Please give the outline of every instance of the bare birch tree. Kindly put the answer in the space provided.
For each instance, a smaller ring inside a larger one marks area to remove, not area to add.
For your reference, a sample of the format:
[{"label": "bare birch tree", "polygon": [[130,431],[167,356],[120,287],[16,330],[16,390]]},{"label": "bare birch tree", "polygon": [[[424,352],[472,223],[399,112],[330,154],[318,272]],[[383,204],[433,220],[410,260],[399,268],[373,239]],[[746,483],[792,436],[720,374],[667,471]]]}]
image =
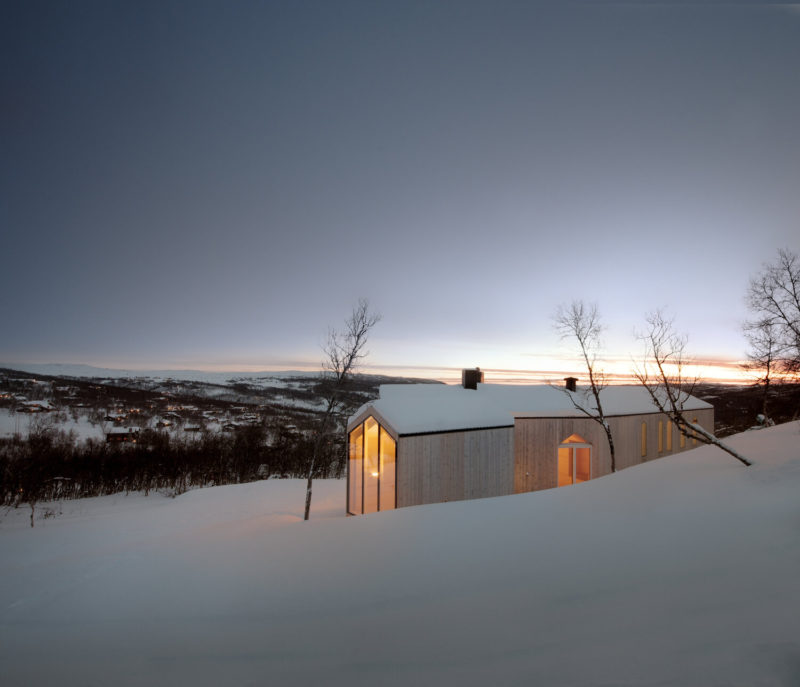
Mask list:
[{"label": "bare birch tree", "polygon": [[331,433],[339,429],[339,417],[344,405],[344,395],[351,375],[368,353],[364,350],[371,330],[382,318],[379,314],[370,312],[368,300],[361,298],[353,309],[342,330],[329,329],[327,341],[323,349],[325,356],[323,364],[322,381],[325,392],[325,408],[317,429],[308,475],[304,515],[304,520],[309,520],[312,494],[312,486],[314,470],[325,444],[330,437]]},{"label": "bare birch tree", "polygon": [[718,439],[699,424],[687,419],[685,406],[699,380],[697,376],[692,377],[685,375],[687,337],[675,332],[672,320],[665,317],[661,310],[646,315],[647,329],[639,338],[646,344],[642,362],[636,365],[633,373],[635,377],[646,390],[656,407],[670,419],[684,436],[702,443],[716,446],[729,454],[748,467],[752,462]]},{"label": "bare birch tree", "polygon": [[560,305],[553,316],[554,327],[562,339],[575,339],[580,349],[582,357],[588,373],[589,387],[585,392],[586,402],[581,402],[576,397],[577,393],[563,388],[575,408],[602,426],[607,438],[611,461],[611,471],[616,473],[615,449],[611,429],[603,410],[600,393],[607,384],[606,375],[597,367],[597,358],[600,345],[600,338],[603,328],[596,304],[587,304],[582,301],[574,301],[567,307]]},{"label": "bare birch tree", "polygon": [[764,323],[770,327],[775,337],[775,370],[783,374],[795,376],[800,375],[800,256],[788,250],[783,249],[778,251],[778,257],[775,262],[764,266],[759,274],[751,278],[747,294],[747,305],[755,317],[754,323]]},{"label": "bare birch tree", "polygon": [[777,329],[773,322],[768,317],[758,321],[745,323],[744,328],[744,333],[749,345],[747,356],[748,360],[743,365],[744,370],[755,376],[755,384],[762,387],[762,405],[761,412],[763,425],[770,425],[774,424],[769,416],[768,405],[771,386],[780,365],[779,359],[780,345]]}]

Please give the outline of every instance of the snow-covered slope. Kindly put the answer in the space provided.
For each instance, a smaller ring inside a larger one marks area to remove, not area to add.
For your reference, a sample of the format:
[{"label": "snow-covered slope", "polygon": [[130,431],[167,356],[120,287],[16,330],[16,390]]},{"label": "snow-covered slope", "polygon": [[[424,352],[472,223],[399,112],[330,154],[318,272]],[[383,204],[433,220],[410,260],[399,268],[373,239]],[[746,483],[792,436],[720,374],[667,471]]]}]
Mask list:
[{"label": "snow-covered slope", "polygon": [[344,519],[344,483],[317,483],[314,520],[300,522],[303,484],[294,480],[198,490],[176,498],[124,496],[64,504],[64,515],[27,526],[27,513],[9,513],[0,524],[0,662],[3,685],[412,685],[795,685],[800,681],[800,423],[734,436],[730,442],[758,462],[748,469],[714,448],[700,448],[574,487],[509,497],[419,507]]}]

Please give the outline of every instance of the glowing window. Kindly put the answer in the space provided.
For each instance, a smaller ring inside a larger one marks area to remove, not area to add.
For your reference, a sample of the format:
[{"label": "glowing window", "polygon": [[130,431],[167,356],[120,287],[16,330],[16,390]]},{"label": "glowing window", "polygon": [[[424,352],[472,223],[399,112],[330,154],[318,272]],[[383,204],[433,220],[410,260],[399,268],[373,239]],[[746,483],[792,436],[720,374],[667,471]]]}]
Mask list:
[{"label": "glowing window", "polygon": [[558,487],[584,482],[591,479],[591,445],[578,435],[573,434],[562,442],[558,448]]},{"label": "glowing window", "polygon": [[363,497],[364,513],[376,512],[378,508],[379,454],[379,426],[375,418],[369,417],[364,424],[365,431],[364,452]]},{"label": "glowing window", "polygon": [[387,431],[371,416],[349,433],[348,487],[348,512],[352,515],[396,508],[396,442]]},{"label": "glowing window", "polygon": [[658,425],[658,437],[657,435],[658,451],[659,453],[663,452],[663,421],[659,420]]},{"label": "glowing window", "polygon": [[671,421],[667,421],[666,426],[666,448],[667,452],[672,452],[672,444],[673,424]]},{"label": "glowing window", "polygon": [[362,504],[363,453],[363,423],[350,432],[349,442],[348,481],[348,507],[351,512],[361,513],[363,509]]},{"label": "glowing window", "polygon": [[641,457],[647,457],[647,426],[645,422],[642,422],[641,427]]},{"label": "glowing window", "polygon": [[380,488],[379,492],[380,506],[381,511],[395,508],[396,485],[395,480],[396,442],[382,426],[380,429]]}]

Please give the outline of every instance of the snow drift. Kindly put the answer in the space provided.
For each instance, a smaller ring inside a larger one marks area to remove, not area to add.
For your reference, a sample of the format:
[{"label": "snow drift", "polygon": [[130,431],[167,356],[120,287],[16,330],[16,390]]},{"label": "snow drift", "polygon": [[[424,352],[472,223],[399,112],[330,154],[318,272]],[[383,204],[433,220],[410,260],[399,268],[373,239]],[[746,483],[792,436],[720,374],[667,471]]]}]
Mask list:
[{"label": "snow drift", "polygon": [[197,490],[171,500],[157,496],[108,497],[61,504],[64,514],[27,527],[27,513],[8,512],[0,525],[0,657],[4,685],[141,685],[411,684],[670,685],[792,685],[800,683],[800,458],[800,422],[732,437],[730,443],[757,462],[747,469],[714,447],[703,447],[573,487],[508,497],[426,506],[344,519],[344,482],[316,483],[311,522],[302,523],[303,483],[291,480]]}]

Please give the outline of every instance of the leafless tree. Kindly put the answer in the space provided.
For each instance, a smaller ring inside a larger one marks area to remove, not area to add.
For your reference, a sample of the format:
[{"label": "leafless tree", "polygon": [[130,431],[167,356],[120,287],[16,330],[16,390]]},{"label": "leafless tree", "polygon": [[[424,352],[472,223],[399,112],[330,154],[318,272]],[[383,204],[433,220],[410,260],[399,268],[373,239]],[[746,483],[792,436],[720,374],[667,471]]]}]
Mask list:
[{"label": "leafless tree", "polygon": [[684,408],[699,380],[698,376],[690,377],[685,374],[687,337],[675,332],[673,322],[660,311],[656,311],[646,316],[647,330],[639,336],[646,346],[642,362],[636,365],[633,374],[646,390],[656,407],[669,418],[684,436],[702,443],[716,446],[729,454],[748,467],[752,462],[718,439],[699,424],[688,420]]},{"label": "leafless tree", "polygon": [[338,418],[343,406],[343,394],[346,390],[349,379],[361,360],[369,354],[365,349],[370,331],[381,319],[381,315],[370,311],[368,300],[361,298],[353,309],[342,330],[329,329],[327,342],[323,348],[325,356],[323,364],[322,382],[325,389],[325,408],[317,429],[311,462],[309,466],[304,516],[304,521],[309,519],[312,495],[312,483],[314,470],[325,444],[338,425]]},{"label": "leafless tree", "polygon": [[[775,337],[773,362],[775,371],[787,375],[796,376],[800,375],[800,256],[786,249],[778,250],[778,259],[773,263],[764,265],[760,273],[751,278],[747,294],[747,303],[753,315],[757,327],[762,322],[770,328]],[[748,323],[745,328],[752,327],[754,323]]]},{"label": "leafless tree", "polygon": [[616,471],[615,449],[611,429],[603,410],[600,393],[607,384],[604,372],[597,367],[597,359],[600,343],[600,338],[603,328],[596,304],[587,304],[582,301],[574,301],[568,306],[559,306],[553,317],[554,326],[562,339],[576,339],[588,373],[589,385],[582,400],[577,393],[564,389],[575,408],[601,425],[606,435],[610,453],[612,473]]},{"label": "leafless tree", "polygon": [[764,318],[760,320],[744,323],[744,333],[749,345],[749,349],[747,353],[748,361],[742,366],[746,371],[755,376],[757,385],[763,386],[761,413],[763,417],[763,424],[769,425],[773,424],[769,417],[768,404],[771,385],[774,379],[779,363],[778,359],[780,347],[777,328],[770,318]]}]

